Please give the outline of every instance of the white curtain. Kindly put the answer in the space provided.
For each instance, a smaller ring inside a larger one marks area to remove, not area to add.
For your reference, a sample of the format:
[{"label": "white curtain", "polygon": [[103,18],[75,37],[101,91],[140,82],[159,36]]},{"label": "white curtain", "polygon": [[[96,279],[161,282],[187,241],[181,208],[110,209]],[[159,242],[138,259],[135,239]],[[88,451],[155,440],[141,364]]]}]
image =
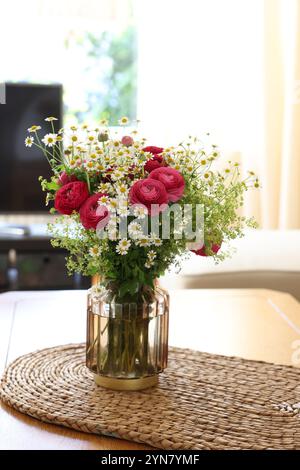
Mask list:
[{"label": "white curtain", "polygon": [[300,81],[300,0],[154,0],[150,1],[140,0],[138,18],[140,43],[139,54],[139,116],[147,133],[151,136],[153,142],[162,145],[178,142],[186,135],[210,131],[226,157],[235,158],[241,162],[243,170],[250,169],[259,173],[263,188],[260,192],[247,194],[245,212],[256,216],[262,227],[300,228],[300,103],[300,91],[297,96]]}]

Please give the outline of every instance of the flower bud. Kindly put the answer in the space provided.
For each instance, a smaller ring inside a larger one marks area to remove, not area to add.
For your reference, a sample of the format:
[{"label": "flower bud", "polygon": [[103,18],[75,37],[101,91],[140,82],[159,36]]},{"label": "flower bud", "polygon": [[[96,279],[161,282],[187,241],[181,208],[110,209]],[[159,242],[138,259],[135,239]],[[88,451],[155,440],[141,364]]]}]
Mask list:
[{"label": "flower bud", "polygon": [[98,134],[98,138],[99,142],[106,142],[109,138],[108,134],[106,133],[108,132],[101,132]]}]

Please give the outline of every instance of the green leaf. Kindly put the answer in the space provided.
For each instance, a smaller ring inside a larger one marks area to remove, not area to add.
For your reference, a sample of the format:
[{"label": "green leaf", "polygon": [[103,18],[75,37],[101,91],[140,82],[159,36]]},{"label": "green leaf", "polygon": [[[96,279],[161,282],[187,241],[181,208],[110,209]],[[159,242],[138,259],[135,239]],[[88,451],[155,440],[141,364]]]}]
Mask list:
[{"label": "green leaf", "polygon": [[139,286],[139,282],[136,280],[129,280],[124,282],[123,282],[120,288],[119,289],[119,296],[122,297],[128,293],[132,295],[136,294],[138,292]]},{"label": "green leaf", "polygon": [[61,186],[57,183],[53,181],[49,182],[48,181],[45,185],[46,189],[48,190],[52,190],[56,191],[56,190],[60,189]]}]

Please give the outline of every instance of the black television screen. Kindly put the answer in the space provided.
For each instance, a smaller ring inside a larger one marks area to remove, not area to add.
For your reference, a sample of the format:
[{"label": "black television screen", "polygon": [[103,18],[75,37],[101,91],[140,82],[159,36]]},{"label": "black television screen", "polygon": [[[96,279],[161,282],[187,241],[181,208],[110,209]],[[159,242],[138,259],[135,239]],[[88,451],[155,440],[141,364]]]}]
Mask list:
[{"label": "black television screen", "polygon": [[41,135],[51,132],[50,122],[45,122],[45,117],[52,116],[59,118],[55,123],[58,130],[62,125],[62,85],[41,85],[17,83],[6,83],[6,104],[0,104],[0,212],[41,212],[45,211],[44,197],[38,179],[40,175],[47,178],[51,176],[49,165],[41,151],[37,147],[26,148],[24,142],[27,134],[27,129],[34,124],[42,126]]}]

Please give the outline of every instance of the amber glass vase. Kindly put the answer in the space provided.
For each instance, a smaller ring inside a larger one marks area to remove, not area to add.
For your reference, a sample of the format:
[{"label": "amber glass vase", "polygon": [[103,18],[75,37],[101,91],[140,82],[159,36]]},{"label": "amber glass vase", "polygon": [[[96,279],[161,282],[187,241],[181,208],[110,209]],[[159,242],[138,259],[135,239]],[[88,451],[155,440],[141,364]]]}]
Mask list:
[{"label": "amber glass vase", "polygon": [[95,380],[98,385],[108,388],[119,390],[137,390],[147,388],[156,385],[158,381],[158,374],[166,368],[168,352],[168,333],[169,299],[168,293],[157,285],[153,288],[146,286],[142,287],[139,292],[133,295],[127,295],[120,298],[118,294],[120,286],[112,282],[104,285],[93,286],[88,292],[87,327],[87,345],[86,360],[87,366],[95,375]]}]

